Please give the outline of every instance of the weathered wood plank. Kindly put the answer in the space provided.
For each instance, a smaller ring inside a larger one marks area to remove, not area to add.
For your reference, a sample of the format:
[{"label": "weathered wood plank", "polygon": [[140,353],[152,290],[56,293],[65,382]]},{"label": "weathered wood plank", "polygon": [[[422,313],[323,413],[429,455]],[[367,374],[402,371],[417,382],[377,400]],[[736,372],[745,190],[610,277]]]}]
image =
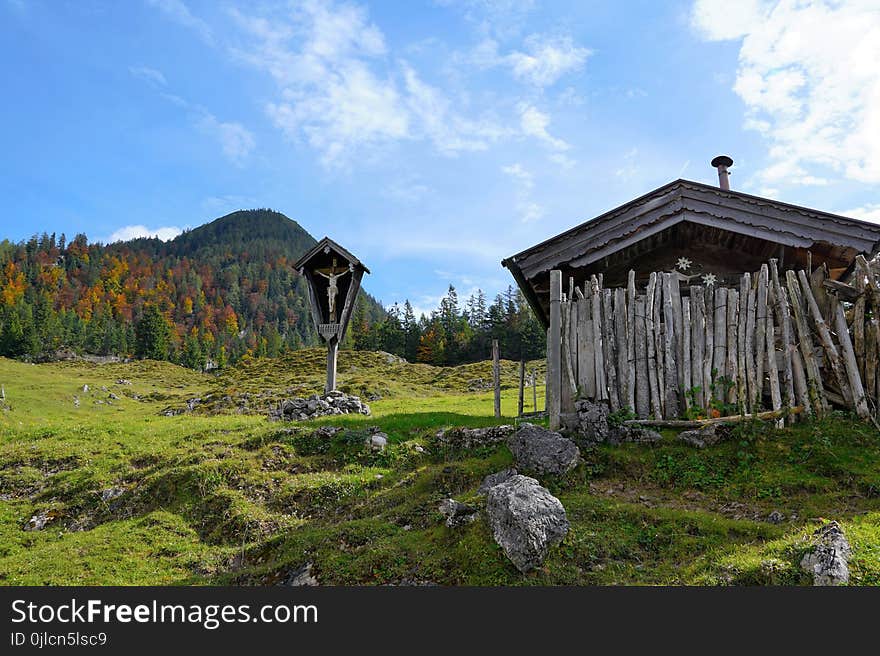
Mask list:
[{"label": "weathered wood plank", "polygon": [[635,393],[635,413],[640,418],[648,418],[650,411],[650,392],[651,394],[649,375],[648,348],[646,310],[646,297],[638,295],[633,304],[634,309],[633,344],[635,364],[633,377]]},{"label": "weathered wood plank", "polygon": [[704,407],[705,392],[703,388],[705,338],[705,304],[703,288],[699,286],[690,286],[691,319],[691,368],[692,386],[695,391],[694,402],[699,407]]},{"label": "weathered wood plank", "polygon": [[645,300],[645,322],[648,384],[650,399],[651,412],[654,417],[660,420],[663,416],[662,409],[662,402],[657,374],[657,362],[655,352],[654,302],[656,282],[656,274],[651,272],[647,286]]},{"label": "weathered wood plank", "polygon": [[853,347],[850,337],[842,304],[836,304],[835,327],[841,348],[841,352],[853,400],[853,405],[858,417],[867,418],[870,414],[866,400],[863,385],[860,377]]},{"label": "weathered wood plank", "polygon": [[691,344],[692,322],[691,314],[690,299],[686,297],[681,299],[682,313],[681,335],[682,345],[681,351],[682,355],[683,383],[682,394],[684,405],[686,409],[691,407],[692,373],[692,359]]},{"label": "weathered wood plank", "polygon": [[768,281],[769,277],[768,268],[765,263],[759,270],[756,287],[755,330],[755,367],[756,389],[753,393],[756,408],[763,407],[764,374],[767,348],[766,335],[768,308]]},{"label": "weathered wood plank", "polygon": [[578,355],[578,384],[586,398],[595,400],[596,396],[595,377],[595,363],[594,344],[592,330],[592,322],[591,299],[586,297],[578,300],[578,328],[577,333]]},{"label": "weathered wood plank", "polygon": [[626,345],[627,373],[628,386],[627,387],[627,406],[635,410],[636,383],[635,348],[635,334],[634,330],[635,318],[636,287],[635,278],[635,271],[631,270],[628,273],[628,281],[626,295]]},{"label": "weathered wood plank", "polygon": [[848,377],[838,351],[832,339],[830,331],[821,312],[819,305],[813,295],[813,291],[806,277],[805,271],[801,270],[798,274],[798,279],[801,285],[801,289],[804,299],[813,319],[813,323],[822,343],[828,361],[846,404],[853,408],[853,395],[848,381]]},{"label": "weathered wood plank", "polygon": [[679,378],[677,357],[678,349],[675,318],[676,314],[674,297],[678,296],[678,280],[676,274],[664,273],[663,278],[664,342],[664,372],[666,403],[665,416],[674,417],[681,413],[681,408],[679,404]]},{"label": "weathered wood plank", "polygon": [[756,402],[760,395],[756,373],[755,351],[756,301],[756,291],[754,285],[750,282],[747,292],[746,301],[746,324],[743,356],[745,360],[747,390],[746,395],[746,413],[752,413],[758,409]]},{"label": "weathered wood plank", "polygon": [[499,341],[493,338],[492,343],[493,377],[494,401],[494,414],[495,418],[501,418],[500,376],[500,360]]},{"label": "weathered wood plank", "polygon": [[824,396],[824,387],[818,363],[815,356],[815,351],[811,333],[808,326],[807,319],[804,309],[804,304],[796,273],[789,269],[786,273],[786,284],[788,291],[788,295],[798,339],[798,344],[806,373],[810,405],[814,414],[819,417],[823,416],[827,409],[827,401]]},{"label": "weathered wood plank", "polygon": [[[775,332],[772,311],[768,311],[766,317],[765,323],[766,353],[766,368],[768,377],[772,411],[779,411],[782,407],[782,397],[781,393],[775,345]],[[781,418],[777,423],[778,428],[782,426]]]},{"label": "weathered wood plank", "polygon": [[722,286],[715,290],[714,311],[714,346],[712,382],[713,386],[713,398],[718,398],[722,403],[726,400],[723,387],[717,384],[720,378],[726,375],[727,343],[727,321],[728,299],[728,290]]},{"label": "weathered wood plank", "polygon": [[626,290],[622,288],[616,288],[613,293],[614,311],[614,331],[617,360],[617,374],[620,406],[633,409],[633,405],[629,405],[629,389],[632,384],[629,377],[629,365],[628,356],[629,342],[627,334],[627,323]]},{"label": "weathered wood plank", "polygon": [[712,399],[713,364],[714,350],[714,318],[715,290],[712,285],[707,285],[704,290],[705,328],[705,342],[703,356],[703,408],[708,412]]},{"label": "weathered wood plank", "polygon": [[663,292],[663,283],[662,274],[658,273],[656,276],[656,283],[654,287],[653,318],[656,363],[657,365],[657,379],[661,405],[665,417],[668,412],[666,406],[665,381],[664,348],[663,330],[661,320],[661,316],[663,312],[662,300]]},{"label": "weathered wood plank", "polygon": [[855,301],[853,306],[852,325],[852,332],[853,346],[860,377],[863,381],[865,377],[865,310],[866,302],[865,293],[866,283],[865,274],[857,264],[854,283],[859,295]]},{"label": "weathered wood plank", "polygon": [[[562,273],[558,270],[552,270],[550,274],[550,311],[547,341],[547,409],[549,416],[549,426],[551,430],[557,430],[560,426],[562,376],[561,368],[561,317]],[[494,344],[493,346],[493,361],[494,359]],[[500,416],[500,406],[497,412]]]},{"label": "weathered wood plank", "polygon": [[612,412],[620,409],[618,380],[616,368],[616,342],[614,336],[612,289],[603,289],[602,294],[602,315],[603,345],[606,379],[608,390],[609,404]]},{"label": "weathered wood plank", "polygon": [[696,428],[720,424],[733,423],[755,420],[777,420],[788,414],[798,415],[805,410],[801,405],[788,409],[782,409],[758,413],[734,415],[706,419],[690,420],[625,420],[622,425],[633,426],[649,426],[673,428]]},{"label": "weathered wood plank", "polygon": [[604,362],[604,336],[602,330],[602,315],[600,286],[597,278],[594,274],[590,280],[590,288],[592,319],[592,332],[593,336],[596,394],[596,400],[608,400],[608,393]]},{"label": "weathered wood plank", "polygon": [[786,295],[781,287],[778,274],[777,261],[774,257],[769,262],[772,291],[775,300],[774,307],[781,332],[780,337],[783,357],[782,380],[783,402],[788,407],[795,406],[795,396],[792,365],[792,350],[790,317]]},{"label": "weathered wood plank", "polygon": [[727,354],[725,372],[728,385],[727,402],[733,404],[737,403],[738,355],[739,298],[739,290],[729,289],[727,295],[728,299],[727,314]]}]

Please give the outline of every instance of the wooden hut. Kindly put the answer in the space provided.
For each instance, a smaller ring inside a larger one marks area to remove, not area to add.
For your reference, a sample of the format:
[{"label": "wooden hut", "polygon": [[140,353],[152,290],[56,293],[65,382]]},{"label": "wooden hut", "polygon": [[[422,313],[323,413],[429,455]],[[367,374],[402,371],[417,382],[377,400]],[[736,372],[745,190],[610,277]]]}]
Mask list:
[{"label": "wooden hut", "polygon": [[[743,273],[756,271],[771,258],[776,258],[781,269],[813,269],[825,265],[831,278],[835,280],[847,277],[857,255],[874,253],[880,243],[880,225],[683,179],[678,179],[625,204],[503,260],[541,322],[549,326],[549,274],[552,269],[562,270],[563,280],[574,279],[575,284],[582,284],[594,274],[602,274],[605,287],[625,287],[629,270],[636,270],[638,283],[645,282],[650,271],[675,271],[693,277],[695,285],[703,275],[713,274],[719,284],[736,282]],[[681,258],[691,263],[686,269],[677,265]]]}]

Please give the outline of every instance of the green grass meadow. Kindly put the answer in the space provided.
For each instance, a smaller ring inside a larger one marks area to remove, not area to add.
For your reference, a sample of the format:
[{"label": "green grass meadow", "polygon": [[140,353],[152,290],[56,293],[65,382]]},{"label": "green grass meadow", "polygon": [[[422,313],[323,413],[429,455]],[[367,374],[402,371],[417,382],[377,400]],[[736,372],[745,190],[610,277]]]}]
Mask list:
[{"label": "green grass meadow", "polygon": [[[34,365],[0,358],[0,381],[7,395],[0,408],[0,583],[8,585],[272,585],[309,561],[321,583],[368,585],[430,582],[445,585],[659,584],[712,585],[809,584],[798,564],[813,530],[828,518],[840,521],[852,545],[851,586],[880,584],[880,434],[845,414],[775,432],[761,425],[743,425],[716,446],[700,451],[678,443],[671,431],[657,446],[627,445],[583,450],[584,463],[565,478],[542,481],[565,505],[572,529],[539,571],[522,576],[496,546],[484,518],[456,530],[445,527],[436,505],[446,496],[479,505],[476,489],[485,475],[513,464],[506,447],[457,452],[441,451],[432,438],[440,428],[514,422],[518,363],[503,362],[502,422],[493,417],[492,392],[482,390],[491,373],[490,362],[447,368],[410,364],[383,353],[340,352],[339,387],[370,398],[373,415],[288,423],[268,421],[264,409],[284,397],[316,392],[323,382],[324,352],[314,348],[277,360],[253,360],[217,375],[200,374],[166,363],[145,361],[123,364],[58,363]],[[371,426],[389,434],[390,448],[376,453],[363,446]],[[164,417],[164,409],[182,407],[193,396],[207,399],[195,412]],[[41,513],[50,518],[43,530],[24,531],[30,517]],[[312,434],[321,424],[344,427],[330,440]],[[122,494],[105,500],[101,492],[117,487]],[[774,510],[786,516],[779,524],[767,519]]]}]

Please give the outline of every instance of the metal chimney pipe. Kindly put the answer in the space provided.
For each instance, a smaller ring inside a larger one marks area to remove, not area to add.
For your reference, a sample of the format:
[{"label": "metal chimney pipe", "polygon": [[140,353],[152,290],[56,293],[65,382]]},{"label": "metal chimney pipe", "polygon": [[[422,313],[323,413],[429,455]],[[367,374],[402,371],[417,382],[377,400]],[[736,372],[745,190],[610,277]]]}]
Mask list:
[{"label": "metal chimney pipe", "polygon": [[711,160],[711,166],[712,166],[718,169],[719,185],[722,190],[730,190],[728,167],[733,165],[733,160],[728,156],[724,155],[720,155]]}]

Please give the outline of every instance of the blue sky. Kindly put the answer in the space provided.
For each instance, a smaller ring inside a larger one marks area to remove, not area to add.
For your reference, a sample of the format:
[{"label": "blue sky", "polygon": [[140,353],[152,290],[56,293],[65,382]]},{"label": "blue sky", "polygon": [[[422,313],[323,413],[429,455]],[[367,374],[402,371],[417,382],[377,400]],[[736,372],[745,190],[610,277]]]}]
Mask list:
[{"label": "blue sky", "polygon": [[295,219],[317,238],[327,234],[355,252],[373,270],[364,287],[387,304],[409,298],[418,309],[431,310],[451,282],[465,296],[479,286],[492,295],[513,282],[499,260],[678,177],[713,183],[718,180],[708,161],[721,152],[735,158],[731,186],[754,194],[880,221],[880,4],[877,0],[616,2],[500,0],[446,0],[399,2],[236,2],[184,0],[0,0],[0,136],[0,191],[6,201],[0,237],[21,240],[36,232],[85,233],[94,241],[150,233],[168,237],[239,208],[271,207]]}]

